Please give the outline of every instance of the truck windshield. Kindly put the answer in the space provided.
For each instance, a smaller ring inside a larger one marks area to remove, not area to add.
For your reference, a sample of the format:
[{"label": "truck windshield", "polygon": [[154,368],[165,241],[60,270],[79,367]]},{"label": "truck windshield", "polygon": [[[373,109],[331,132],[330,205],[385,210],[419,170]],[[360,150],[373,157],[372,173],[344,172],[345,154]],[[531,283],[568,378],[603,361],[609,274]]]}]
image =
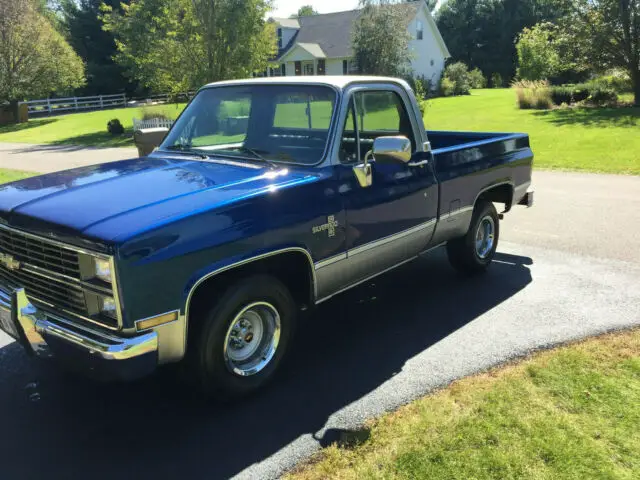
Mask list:
[{"label": "truck windshield", "polygon": [[201,90],[185,110],[160,146],[161,150],[179,150],[214,155],[236,156],[261,161],[305,164],[312,165],[320,161],[326,148],[330,126],[336,99],[335,93],[330,87],[302,85],[244,85],[212,88]]}]

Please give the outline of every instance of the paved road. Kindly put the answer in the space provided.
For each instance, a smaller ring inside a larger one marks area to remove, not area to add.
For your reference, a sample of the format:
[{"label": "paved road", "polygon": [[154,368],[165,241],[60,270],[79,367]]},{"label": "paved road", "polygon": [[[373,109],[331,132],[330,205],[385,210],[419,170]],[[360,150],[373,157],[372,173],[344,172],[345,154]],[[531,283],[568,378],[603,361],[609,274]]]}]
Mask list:
[{"label": "paved road", "polygon": [[[519,210],[506,217],[497,261],[483,278],[461,279],[451,271],[441,251],[405,266],[322,305],[300,329],[288,366],[275,384],[260,395],[230,407],[206,403],[181,390],[170,371],[135,384],[104,386],[64,375],[50,366],[31,363],[17,346],[0,338],[0,474],[1,478],[74,477],[91,472],[93,477],[104,478],[141,472],[156,478],[271,478],[367,419],[418,397],[455,379],[538,348],[617,328],[640,324],[640,259],[632,241],[640,232],[640,178],[536,173],[537,206],[532,210]],[[600,199],[595,209],[587,197],[596,193]],[[581,211],[590,204],[594,214]]]},{"label": "paved road", "polygon": [[138,157],[137,148],[91,148],[76,146],[40,145],[5,143],[0,143],[0,168],[12,169],[45,173],[100,163]]}]

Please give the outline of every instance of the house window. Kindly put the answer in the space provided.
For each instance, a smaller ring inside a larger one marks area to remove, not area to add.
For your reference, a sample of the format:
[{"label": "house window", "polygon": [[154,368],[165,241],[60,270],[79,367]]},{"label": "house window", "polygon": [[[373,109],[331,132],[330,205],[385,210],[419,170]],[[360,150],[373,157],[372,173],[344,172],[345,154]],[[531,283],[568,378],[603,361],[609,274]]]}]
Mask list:
[{"label": "house window", "polygon": [[419,40],[423,40],[424,28],[422,21],[418,20],[416,24],[416,39]]},{"label": "house window", "polygon": [[359,73],[358,68],[358,66],[354,58],[349,60],[343,60],[343,74],[346,75],[352,75],[357,74]]},{"label": "house window", "polygon": [[303,65],[303,74],[306,75],[313,75],[315,74],[314,69],[314,63],[312,62],[304,62]]},{"label": "house window", "polygon": [[283,47],[282,42],[282,29],[280,28],[277,29],[278,44],[278,48],[281,49]]},{"label": "house window", "polygon": [[271,67],[270,70],[270,75],[271,77],[275,77],[284,76],[283,69],[284,64],[278,67]]}]

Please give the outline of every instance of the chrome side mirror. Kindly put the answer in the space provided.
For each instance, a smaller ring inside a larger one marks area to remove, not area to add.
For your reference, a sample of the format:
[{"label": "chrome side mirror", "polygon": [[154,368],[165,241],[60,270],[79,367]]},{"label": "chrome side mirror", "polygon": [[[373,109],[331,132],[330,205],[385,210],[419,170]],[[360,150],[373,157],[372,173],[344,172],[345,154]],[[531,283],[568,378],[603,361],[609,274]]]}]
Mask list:
[{"label": "chrome side mirror", "polygon": [[385,137],[377,137],[374,141],[372,150],[367,153],[362,164],[357,165],[352,168],[361,187],[365,188],[372,185],[372,169],[370,161],[373,160],[377,163],[386,164],[397,164],[408,165],[412,157],[412,148],[411,141],[407,138],[403,136],[387,136]]},{"label": "chrome side mirror", "polygon": [[374,158],[377,163],[406,164],[412,159],[412,148],[411,141],[407,138],[403,136],[389,136],[387,137],[379,137],[374,140],[372,152]]}]

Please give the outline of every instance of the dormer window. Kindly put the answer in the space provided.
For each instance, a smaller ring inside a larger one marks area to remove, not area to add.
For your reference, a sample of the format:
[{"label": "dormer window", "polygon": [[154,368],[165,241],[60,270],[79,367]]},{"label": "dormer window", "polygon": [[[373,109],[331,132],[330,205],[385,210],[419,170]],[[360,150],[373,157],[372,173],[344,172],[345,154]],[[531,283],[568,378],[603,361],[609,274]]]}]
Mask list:
[{"label": "dormer window", "polygon": [[281,49],[283,45],[282,44],[282,29],[278,27],[277,32],[278,44],[278,48]]},{"label": "dormer window", "polygon": [[422,21],[418,20],[417,19],[416,26],[416,38],[417,40],[421,40],[423,39],[424,29]]}]

